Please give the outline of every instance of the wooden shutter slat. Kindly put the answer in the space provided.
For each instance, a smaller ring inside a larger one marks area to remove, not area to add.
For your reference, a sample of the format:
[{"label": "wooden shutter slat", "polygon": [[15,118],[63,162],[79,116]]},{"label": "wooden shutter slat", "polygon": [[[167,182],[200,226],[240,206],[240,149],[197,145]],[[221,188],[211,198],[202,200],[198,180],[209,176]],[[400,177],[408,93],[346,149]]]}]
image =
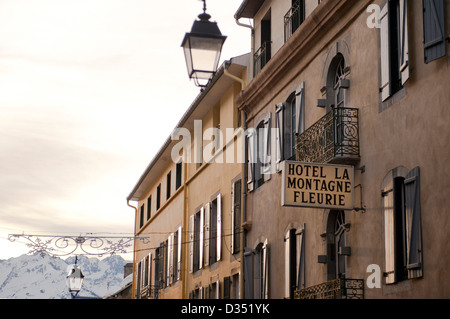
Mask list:
[{"label": "wooden shutter slat", "polygon": [[420,198],[420,170],[418,166],[408,174],[405,179],[405,199],[406,221],[407,245],[407,263],[408,277],[409,279],[422,277],[423,274],[422,269],[422,238],[421,221]]},{"label": "wooden shutter slat", "polygon": [[446,55],[445,27],[445,21],[444,0],[423,0],[423,11],[424,9],[423,18],[424,42],[424,55],[425,63],[429,63]]}]

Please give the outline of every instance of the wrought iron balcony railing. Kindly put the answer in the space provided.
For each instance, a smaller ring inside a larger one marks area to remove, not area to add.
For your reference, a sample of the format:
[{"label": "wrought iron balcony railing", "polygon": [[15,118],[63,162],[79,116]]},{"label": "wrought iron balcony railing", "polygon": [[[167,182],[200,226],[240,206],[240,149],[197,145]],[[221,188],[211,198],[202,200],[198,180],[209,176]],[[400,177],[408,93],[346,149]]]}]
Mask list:
[{"label": "wrought iron balcony railing", "polygon": [[297,29],[303,22],[305,19],[304,1],[297,0],[285,15],[284,18],[284,39],[286,43],[288,40]]},{"label": "wrought iron balcony railing", "polygon": [[254,57],[254,77],[258,74],[271,58],[271,50],[270,52],[271,46],[271,41],[267,41],[262,44],[262,46],[255,52]]},{"label": "wrought iron balcony railing", "polygon": [[297,137],[296,156],[297,160],[303,162],[353,164],[360,160],[359,133],[359,110],[354,108],[334,108],[318,121]]},{"label": "wrought iron balcony railing", "polygon": [[364,279],[337,279],[332,281],[327,282],[314,286],[294,291],[294,298],[297,299],[364,299]]}]

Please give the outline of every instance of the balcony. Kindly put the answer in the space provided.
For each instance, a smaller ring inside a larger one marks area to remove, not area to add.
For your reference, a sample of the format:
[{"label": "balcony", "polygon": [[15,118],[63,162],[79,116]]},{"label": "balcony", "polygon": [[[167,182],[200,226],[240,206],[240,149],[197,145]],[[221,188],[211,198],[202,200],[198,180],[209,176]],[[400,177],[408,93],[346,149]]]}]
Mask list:
[{"label": "balcony", "polygon": [[305,20],[305,16],[304,1],[297,0],[294,4],[285,15],[284,18],[284,41],[287,42],[288,40],[297,29],[303,22]]},{"label": "balcony", "polygon": [[337,279],[332,281],[327,282],[314,286],[294,291],[294,298],[297,299],[364,299],[364,279]]},{"label": "balcony", "polygon": [[297,137],[296,156],[296,160],[302,162],[326,163],[355,165],[360,159],[359,134],[359,110],[354,108],[334,108],[318,121]]},{"label": "balcony", "polygon": [[269,61],[271,57],[270,51],[271,45],[271,41],[267,41],[262,44],[262,46],[255,52],[254,57],[254,76],[256,76],[268,62]]}]

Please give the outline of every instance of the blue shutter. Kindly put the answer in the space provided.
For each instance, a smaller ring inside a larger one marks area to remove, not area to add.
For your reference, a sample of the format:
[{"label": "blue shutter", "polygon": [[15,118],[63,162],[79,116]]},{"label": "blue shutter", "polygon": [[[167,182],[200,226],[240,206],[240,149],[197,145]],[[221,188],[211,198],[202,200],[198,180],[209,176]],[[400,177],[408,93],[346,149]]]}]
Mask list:
[{"label": "blue shutter", "polygon": [[410,172],[406,177],[404,182],[405,186],[406,234],[407,232],[407,263],[406,263],[409,279],[422,277],[423,273],[422,268],[423,264],[422,259],[422,236],[421,221],[420,198],[420,170],[418,166]]},{"label": "blue shutter", "polygon": [[429,63],[446,55],[445,27],[444,0],[423,0],[423,19],[424,41],[424,47],[425,63]]}]

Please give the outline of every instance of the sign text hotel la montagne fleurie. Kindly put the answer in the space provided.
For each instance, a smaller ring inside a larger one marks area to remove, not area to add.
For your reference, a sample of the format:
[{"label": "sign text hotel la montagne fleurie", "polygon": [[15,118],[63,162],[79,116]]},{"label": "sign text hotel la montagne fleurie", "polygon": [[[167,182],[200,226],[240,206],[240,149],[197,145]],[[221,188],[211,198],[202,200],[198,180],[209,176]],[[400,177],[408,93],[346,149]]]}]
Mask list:
[{"label": "sign text hotel la montagne fleurie", "polygon": [[349,210],[353,209],[354,171],[353,166],[335,165],[295,162],[293,161],[284,161],[282,172],[282,206],[292,206]]}]

